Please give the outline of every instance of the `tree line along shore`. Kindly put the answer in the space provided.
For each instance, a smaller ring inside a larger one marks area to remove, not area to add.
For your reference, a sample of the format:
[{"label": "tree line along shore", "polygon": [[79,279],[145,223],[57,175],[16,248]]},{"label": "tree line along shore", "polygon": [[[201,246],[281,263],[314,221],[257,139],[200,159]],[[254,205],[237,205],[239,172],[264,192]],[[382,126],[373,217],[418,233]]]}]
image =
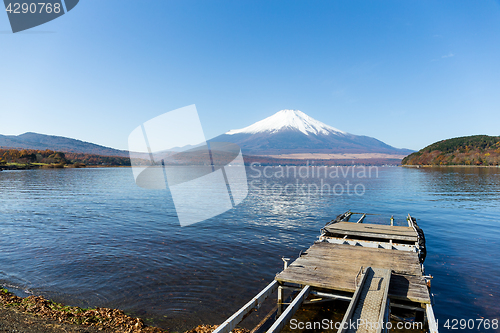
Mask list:
[{"label": "tree line along shore", "polygon": [[465,166],[494,167],[500,165],[500,136],[475,135],[475,136],[459,137],[440,141],[432,144],[416,152],[409,155],[402,160],[402,165],[407,166]]},{"label": "tree line along shore", "polygon": [[49,168],[78,168],[90,166],[130,166],[130,160],[128,157],[110,156],[105,156],[92,154],[60,152],[48,150],[14,149],[0,149],[0,170],[4,169],[19,170],[26,169]]}]

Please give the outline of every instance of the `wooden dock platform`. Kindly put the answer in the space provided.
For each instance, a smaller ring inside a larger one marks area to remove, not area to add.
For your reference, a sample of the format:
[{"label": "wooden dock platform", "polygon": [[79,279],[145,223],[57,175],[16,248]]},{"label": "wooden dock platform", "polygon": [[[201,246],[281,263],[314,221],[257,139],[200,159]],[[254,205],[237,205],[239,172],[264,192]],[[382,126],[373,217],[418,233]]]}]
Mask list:
[{"label": "wooden dock platform", "polygon": [[281,283],[290,283],[302,285],[307,285],[328,290],[351,292],[356,291],[355,280],[362,268],[373,267],[392,270],[391,282],[389,290],[389,297],[396,299],[421,303],[430,303],[430,298],[427,286],[421,270],[418,256],[416,252],[403,251],[338,244],[333,244],[326,242],[321,242],[314,244],[287,268],[276,276],[276,280]]},{"label": "wooden dock platform", "polygon": [[[278,296],[276,312],[265,317],[266,323],[271,321],[270,327],[263,322],[253,329],[252,333],[279,333],[311,294],[323,301],[349,301],[350,303],[340,327],[338,333],[353,332],[380,333],[388,330],[383,328],[389,321],[390,308],[397,308],[414,311],[416,317],[419,321],[427,323],[429,332],[438,333],[438,328],[434,317],[429,290],[431,276],[425,275],[423,264],[426,255],[425,240],[423,232],[411,216],[407,217],[408,226],[394,225],[394,218],[390,218],[390,225],[363,223],[368,214],[347,211],[321,229],[321,234],[318,240],[290,264],[284,259],[285,267],[266,288],[214,331],[214,333],[228,333],[247,315],[261,304],[269,295],[277,290]],[[380,323],[379,327],[364,328],[360,326],[353,330],[346,322]],[[284,301],[284,289],[293,290],[293,300]],[[363,215],[355,222],[348,221],[355,213]]]}]

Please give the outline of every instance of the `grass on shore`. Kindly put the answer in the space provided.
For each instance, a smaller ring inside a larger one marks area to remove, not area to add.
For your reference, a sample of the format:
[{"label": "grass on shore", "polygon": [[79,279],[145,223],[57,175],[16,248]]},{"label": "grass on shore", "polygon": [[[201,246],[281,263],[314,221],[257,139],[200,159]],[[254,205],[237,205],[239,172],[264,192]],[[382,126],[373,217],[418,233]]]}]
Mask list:
[{"label": "grass on shore", "polygon": [[122,311],[117,309],[103,308],[84,308],[66,305],[49,300],[47,300],[40,296],[19,297],[11,293],[6,289],[2,288],[0,291],[0,303],[7,307],[11,307],[23,312],[31,313],[44,318],[51,319],[64,323],[96,327],[108,328],[118,332],[138,332],[159,333],[168,332],[159,328],[147,326],[140,318],[134,318],[127,315]]},{"label": "grass on shore", "polygon": [[[147,326],[142,319],[128,316],[122,310],[106,308],[84,308],[73,306],[69,306],[46,299],[40,296],[18,297],[4,288],[0,288],[0,305],[14,308],[22,312],[31,313],[42,318],[51,319],[64,323],[80,325],[113,330],[113,332],[122,333],[126,332],[143,333],[168,333],[168,331],[155,327]],[[184,333],[212,333],[219,325],[200,325]],[[247,329],[236,328],[231,331],[234,333],[250,333]]]}]

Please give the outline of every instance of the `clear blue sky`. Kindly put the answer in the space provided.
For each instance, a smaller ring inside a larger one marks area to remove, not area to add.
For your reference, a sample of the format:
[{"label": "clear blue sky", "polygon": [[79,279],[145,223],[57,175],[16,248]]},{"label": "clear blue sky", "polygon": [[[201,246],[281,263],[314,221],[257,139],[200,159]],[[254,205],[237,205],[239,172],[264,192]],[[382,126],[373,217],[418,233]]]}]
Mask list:
[{"label": "clear blue sky", "polygon": [[162,113],[191,104],[196,104],[207,139],[231,129],[245,127],[282,109],[298,109],[319,120],[347,132],[372,136],[399,148],[419,149],[440,139],[477,134],[500,135],[500,1],[341,1],[177,0],[82,0],[71,12],[53,21],[22,33],[12,34],[6,13],[0,14],[0,134],[20,134],[28,131],[66,136],[126,150],[128,135],[136,126]]}]

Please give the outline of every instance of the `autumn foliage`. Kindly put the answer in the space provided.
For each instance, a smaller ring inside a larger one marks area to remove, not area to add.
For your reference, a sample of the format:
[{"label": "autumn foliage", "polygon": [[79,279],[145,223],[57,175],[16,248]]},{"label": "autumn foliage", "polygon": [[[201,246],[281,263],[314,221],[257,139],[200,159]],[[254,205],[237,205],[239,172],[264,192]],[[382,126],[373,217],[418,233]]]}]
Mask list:
[{"label": "autumn foliage", "polygon": [[459,165],[482,166],[500,166],[500,137],[496,136],[477,135],[475,136],[462,137],[439,141],[405,157],[402,161],[402,165]]},{"label": "autumn foliage", "polygon": [[130,161],[128,157],[108,156],[80,153],[66,153],[49,150],[38,150],[24,149],[20,150],[16,149],[0,149],[0,165],[6,165],[10,163],[22,164],[36,166],[36,165],[43,166],[62,167],[66,166],[77,167],[101,165],[114,166],[130,166]]}]

